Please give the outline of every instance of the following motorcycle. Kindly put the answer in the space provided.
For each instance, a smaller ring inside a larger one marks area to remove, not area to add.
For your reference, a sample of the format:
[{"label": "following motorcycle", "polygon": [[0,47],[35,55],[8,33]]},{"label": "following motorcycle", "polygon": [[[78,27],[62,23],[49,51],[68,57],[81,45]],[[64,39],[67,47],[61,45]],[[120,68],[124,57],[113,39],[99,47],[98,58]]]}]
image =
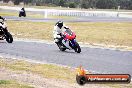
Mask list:
[{"label": "following motorcycle", "polygon": [[19,17],[22,17],[20,16],[26,17],[26,12],[24,8],[22,8],[19,12]]},{"label": "following motorcycle", "polygon": [[5,40],[9,43],[12,43],[13,42],[13,38],[9,31],[7,29],[6,22],[5,24],[5,19],[1,19],[2,21],[0,23],[0,40],[2,40],[7,39]]},{"label": "following motorcycle", "polygon": [[76,40],[76,34],[73,32],[68,28],[69,29],[65,29],[65,31],[64,31],[60,34],[58,34],[62,36],[62,41],[58,43],[57,44],[57,45],[61,51],[65,51],[67,49],[72,50],[72,48],[75,52],[80,53],[81,51],[81,49],[79,45]]}]

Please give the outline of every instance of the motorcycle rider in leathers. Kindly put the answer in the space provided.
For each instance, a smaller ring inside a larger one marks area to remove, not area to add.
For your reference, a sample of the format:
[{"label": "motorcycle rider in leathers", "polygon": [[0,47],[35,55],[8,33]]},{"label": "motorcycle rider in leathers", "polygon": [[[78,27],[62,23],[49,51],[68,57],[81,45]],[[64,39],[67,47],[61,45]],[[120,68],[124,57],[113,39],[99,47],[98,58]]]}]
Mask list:
[{"label": "motorcycle rider in leathers", "polygon": [[66,24],[62,24],[64,23],[61,21],[59,21],[55,24],[53,32],[54,40],[57,45],[60,44],[61,44],[63,38],[62,35],[63,37],[62,32],[65,31],[66,29],[70,29],[64,25]]},{"label": "motorcycle rider in leathers", "polygon": [[[5,22],[3,25],[3,20],[5,20],[5,17],[4,19],[1,15],[0,18],[0,30],[1,28],[4,29],[6,28]],[[0,36],[0,40],[4,40],[1,38]],[[0,34],[1,34],[1,33],[0,32]]]},{"label": "motorcycle rider in leathers", "polygon": [[7,27],[5,21],[4,23],[2,22],[6,20],[7,19],[1,16],[0,17],[0,28],[2,28],[6,29]]},{"label": "motorcycle rider in leathers", "polygon": [[5,17],[4,19],[1,15],[0,18],[1,19],[3,19],[4,21]]},{"label": "motorcycle rider in leathers", "polygon": [[4,28],[4,24],[3,26],[2,22],[4,20],[6,19],[1,16],[0,17],[0,27]]}]

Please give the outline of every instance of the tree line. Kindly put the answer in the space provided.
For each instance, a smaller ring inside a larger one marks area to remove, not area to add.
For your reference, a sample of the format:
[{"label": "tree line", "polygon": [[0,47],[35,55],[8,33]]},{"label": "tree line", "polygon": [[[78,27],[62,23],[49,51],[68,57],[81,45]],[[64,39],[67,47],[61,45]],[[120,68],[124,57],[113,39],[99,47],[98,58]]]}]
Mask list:
[{"label": "tree line", "polygon": [[132,0],[0,0],[0,1],[4,1],[5,3],[9,3],[7,2],[12,1],[15,5],[19,5],[20,2],[22,2],[26,5],[30,5],[28,4],[32,5],[41,6],[45,5],[52,6],[60,6],[64,7],[77,8],[83,8],[87,9],[89,8],[104,9],[117,9],[117,8],[119,5],[121,9],[132,9]]}]

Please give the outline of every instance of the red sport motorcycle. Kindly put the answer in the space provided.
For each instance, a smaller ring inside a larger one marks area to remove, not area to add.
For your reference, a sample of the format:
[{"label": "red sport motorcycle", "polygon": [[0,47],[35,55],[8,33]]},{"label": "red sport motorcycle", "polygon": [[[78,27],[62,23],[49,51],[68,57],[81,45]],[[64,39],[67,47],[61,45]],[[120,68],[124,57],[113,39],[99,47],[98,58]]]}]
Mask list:
[{"label": "red sport motorcycle", "polygon": [[76,34],[69,29],[66,29],[63,33],[59,34],[62,36],[62,42],[57,44],[59,48],[61,51],[65,51],[67,49],[72,50],[72,48],[75,52],[80,53],[81,51],[81,49],[79,45],[76,40]]}]

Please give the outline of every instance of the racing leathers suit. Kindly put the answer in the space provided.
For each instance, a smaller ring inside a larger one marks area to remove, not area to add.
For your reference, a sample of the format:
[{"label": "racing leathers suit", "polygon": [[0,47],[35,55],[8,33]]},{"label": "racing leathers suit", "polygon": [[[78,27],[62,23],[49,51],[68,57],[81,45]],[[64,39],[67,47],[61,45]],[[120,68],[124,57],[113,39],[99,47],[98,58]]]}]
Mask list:
[{"label": "racing leathers suit", "polygon": [[55,43],[57,43],[61,42],[63,38],[62,37],[62,32],[64,32],[68,27],[67,28],[64,24],[60,29],[57,25],[54,26],[53,35]]}]

